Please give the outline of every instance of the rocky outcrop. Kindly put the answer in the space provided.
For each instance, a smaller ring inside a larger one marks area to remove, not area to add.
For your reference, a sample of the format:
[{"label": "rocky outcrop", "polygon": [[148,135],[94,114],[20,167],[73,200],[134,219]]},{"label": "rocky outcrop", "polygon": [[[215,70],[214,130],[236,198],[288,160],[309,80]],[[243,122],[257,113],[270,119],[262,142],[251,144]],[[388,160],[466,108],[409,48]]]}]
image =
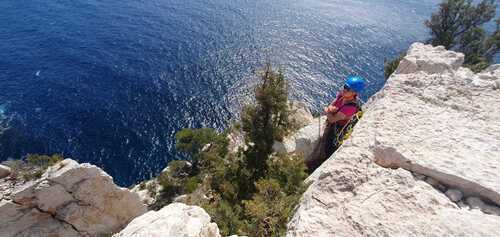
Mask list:
[{"label": "rocky outcrop", "polygon": [[126,225],[134,218],[146,212],[146,208],[141,202],[138,196],[126,189],[117,187],[110,176],[97,167],[89,164],[79,164],[71,159],[66,159],[49,168],[39,179],[28,182],[20,186],[9,184],[8,180],[0,180],[1,185],[0,218],[0,236],[4,237],[13,236],[104,236],[117,232]]},{"label": "rocky outcrop", "polygon": [[158,183],[158,179],[157,177],[150,180],[144,181],[139,184],[134,186],[130,191],[137,193],[140,199],[146,206],[150,206],[154,204],[158,198],[162,190],[162,186]]},{"label": "rocky outcrop", "polygon": [[436,47],[416,43],[411,46],[406,57],[402,60],[396,72],[391,76],[382,90],[372,97],[366,105],[363,118],[356,126],[349,140],[306,180],[310,184],[288,226],[287,236],[497,236],[500,231],[500,217],[497,212],[500,201],[500,99],[497,83],[500,79],[500,65],[493,66],[476,75],[462,66],[464,55]]},{"label": "rocky outcrop", "polygon": [[312,123],[314,119],[307,105],[303,102],[302,102],[293,101],[289,103],[289,108],[291,116],[289,116],[290,121],[295,127],[300,128],[304,127]]},{"label": "rocky outcrop", "polygon": [[10,176],[11,170],[9,167],[3,165],[0,165],[0,179],[8,176],[9,174]]},{"label": "rocky outcrop", "polygon": [[167,206],[158,211],[151,211],[133,220],[127,227],[113,237],[161,237],[166,236],[199,237],[218,237],[220,236],[217,224],[211,222],[211,218],[202,208],[195,206],[190,206],[180,203],[175,203]]},{"label": "rocky outcrop", "polygon": [[326,116],[321,116],[314,119],[307,125],[298,130],[298,131],[290,136],[286,137],[282,142],[276,142],[273,146],[273,150],[278,153],[292,153],[299,154],[306,158],[310,156],[322,135],[326,124]]}]

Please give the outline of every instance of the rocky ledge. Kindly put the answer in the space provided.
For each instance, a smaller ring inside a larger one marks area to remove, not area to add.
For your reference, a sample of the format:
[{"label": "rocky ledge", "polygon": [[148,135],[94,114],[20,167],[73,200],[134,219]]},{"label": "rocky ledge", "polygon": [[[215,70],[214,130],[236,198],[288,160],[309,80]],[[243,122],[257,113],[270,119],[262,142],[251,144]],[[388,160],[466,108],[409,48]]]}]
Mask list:
[{"label": "rocky ledge", "polygon": [[[288,226],[287,236],[497,236],[500,231],[500,132],[500,65],[494,65],[478,75],[461,66],[464,58],[462,54],[446,50],[442,47],[436,47],[415,43],[411,47],[395,73],[390,77],[383,89],[371,98],[367,105],[363,119],[357,124],[350,139],[331,157],[307,179],[310,184]],[[317,124],[303,130],[312,134],[319,128]],[[314,144],[317,133],[304,143]]]},{"label": "rocky ledge", "polygon": [[97,167],[89,164],[80,164],[70,159],[66,159],[49,168],[39,179],[20,184],[16,184],[7,177],[0,180],[0,237],[19,236],[108,236],[119,231],[129,223],[132,219],[145,213],[146,209],[137,195],[124,188],[117,187],[110,176]]},{"label": "rocky ledge", "polygon": [[219,230],[217,224],[211,222],[210,216],[201,208],[197,206],[190,206],[180,203],[175,203],[167,206],[158,211],[151,211],[133,220],[127,227],[113,237],[149,237],[172,236],[195,237],[220,237]]}]

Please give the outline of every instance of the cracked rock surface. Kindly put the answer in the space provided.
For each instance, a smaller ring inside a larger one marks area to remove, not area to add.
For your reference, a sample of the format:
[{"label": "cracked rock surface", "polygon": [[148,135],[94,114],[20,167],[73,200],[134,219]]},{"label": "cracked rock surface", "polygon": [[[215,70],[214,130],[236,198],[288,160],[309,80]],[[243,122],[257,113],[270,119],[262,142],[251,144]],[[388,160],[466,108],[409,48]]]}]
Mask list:
[{"label": "cracked rock surface", "polygon": [[[416,43],[412,45],[407,55],[381,91],[372,97],[366,106],[363,118],[356,126],[349,140],[306,180],[310,184],[288,226],[287,236],[497,236],[500,232],[500,216],[496,215],[500,194],[500,93],[495,84],[500,78],[500,65],[494,65],[481,73],[475,74],[461,66],[464,55],[436,47]],[[444,185],[442,190],[427,183],[422,177]],[[449,198],[457,199],[467,200],[471,208],[467,208],[463,201],[456,203]],[[447,188],[455,191],[448,192],[448,196],[442,191]]]},{"label": "cracked rock surface", "polygon": [[113,237],[158,237],[169,236],[198,237],[220,237],[219,230],[216,223],[211,223],[211,218],[201,207],[195,206],[191,206],[180,203],[175,203],[167,206],[158,211],[151,211],[133,220],[127,227]]},{"label": "cracked rock surface", "polygon": [[146,208],[141,202],[137,194],[131,192],[127,189],[116,186],[110,176],[97,167],[89,164],[80,164],[70,159],[66,159],[49,168],[39,179],[25,183],[20,186],[10,185],[8,181],[0,180],[0,190],[2,199],[0,203],[0,237],[21,236],[106,236],[119,231],[134,218],[146,212]]}]

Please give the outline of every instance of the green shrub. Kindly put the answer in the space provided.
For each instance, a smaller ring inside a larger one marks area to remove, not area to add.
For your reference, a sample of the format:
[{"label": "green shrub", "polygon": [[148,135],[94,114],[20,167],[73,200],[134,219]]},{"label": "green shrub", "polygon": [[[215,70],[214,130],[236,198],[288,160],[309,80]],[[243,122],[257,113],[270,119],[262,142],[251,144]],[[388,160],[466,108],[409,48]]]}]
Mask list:
[{"label": "green shrub", "polygon": [[[282,72],[274,72],[268,64],[261,76],[261,82],[256,89],[256,103],[245,107],[242,112],[241,124],[237,123],[225,133],[217,134],[213,129],[184,129],[176,134],[177,149],[190,155],[193,162],[193,169],[185,170],[185,162],[175,161],[170,163],[168,172],[164,172],[157,178],[163,189],[153,208],[158,209],[171,202],[176,195],[195,192],[194,198],[187,198],[190,204],[202,206],[218,225],[222,235],[228,235],[233,234],[255,236],[275,236],[282,235],[286,229],[286,224],[305,188],[303,181],[307,176],[305,172],[305,165],[302,158],[297,156],[271,156],[274,140],[281,140],[293,127],[288,118],[288,103],[286,83]],[[227,134],[232,129],[243,130],[246,144],[249,148],[245,152],[228,153],[228,145]],[[210,199],[195,198],[202,190]],[[207,144],[211,144],[207,149],[203,149]]]},{"label": "green shrub", "polygon": [[387,79],[395,72],[398,67],[400,62],[406,55],[406,53],[402,53],[396,58],[392,60],[386,60],[384,63],[384,75],[385,79]]},{"label": "green shrub", "polygon": [[288,195],[296,194],[300,194],[305,190],[304,181],[308,176],[306,169],[307,169],[304,160],[301,156],[293,155],[281,155],[273,157],[268,161],[269,171],[267,177],[278,181],[283,191]]},{"label": "green shrub", "polygon": [[153,209],[158,210],[165,206],[169,204],[179,195],[183,194],[183,184],[181,179],[175,178],[170,175],[169,172],[163,172],[157,177],[159,184],[163,187],[157,198],[155,202],[152,206]]},{"label": "green shrub", "polygon": [[295,206],[300,198],[300,194],[287,195],[280,184],[280,182],[274,179],[263,179],[256,183],[257,192],[252,199],[248,201],[244,201],[245,211],[249,218],[249,232],[251,236],[283,236],[286,231],[286,225],[293,212]]},{"label": "green shrub", "polygon": [[140,183],[138,188],[140,189],[138,190],[142,190],[146,189],[146,182],[142,182]]},{"label": "green shrub", "polygon": [[200,181],[198,177],[196,176],[192,177],[190,177],[185,179],[184,186],[184,192],[187,193],[191,193],[195,191],[198,187],[200,183]]},{"label": "green shrub", "polygon": [[8,161],[13,171],[11,176],[15,180],[23,181],[27,181],[39,178],[44,174],[47,168],[55,164],[64,159],[63,155],[57,154],[50,155],[28,154],[25,159],[26,160]]},{"label": "green shrub", "polygon": [[232,204],[222,199],[216,199],[218,200],[211,203],[202,206],[209,214],[214,222],[217,223],[218,227],[220,231],[222,236],[227,236],[231,234],[238,233],[238,235],[246,235],[245,228],[246,230],[246,222],[242,218],[244,212],[241,206]]},{"label": "green shrub", "polygon": [[[255,90],[255,104],[245,106],[241,114],[242,129],[245,134],[245,141],[248,148],[245,152],[244,160],[245,168],[252,173],[251,182],[252,184],[264,176],[267,170],[267,160],[269,156],[273,151],[272,147],[275,140],[281,141],[290,129],[288,98],[288,90],[286,81],[281,71],[275,72],[269,63],[268,63],[260,77],[260,81]],[[247,190],[252,193],[256,190]]]},{"label": "green shrub", "polygon": [[224,154],[227,152],[227,148],[228,142],[225,136],[217,133],[214,129],[207,128],[193,129],[187,128],[180,131],[176,133],[176,149],[180,151],[184,152],[191,156],[193,168],[197,173],[199,162],[199,155],[201,151],[206,145],[211,144],[210,149],[214,151],[219,154]]},{"label": "green shrub", "polygon": [[180,178],[189,176],[191,172],[192,166],[192,165],[187,162],[183,160],[175,160],[168,163],[168,171],[163,173],[165,173],[169,176],[175,178]]},{"label": "green shrub", "polygon": [[214,129],[207,128],[203,128],[197,129],[186,128],[176,133],[175,138],[176,136],[176,149],[180,151],[188,153],[189,155],[193,155],[198,154],[205,145],[217,140],[218,134]]},{"label": "green shrub", "polygon": [[40,167],[43,169],[46,169],[64,159],[62,155],[58,154],[54,154],[50,156],[46,155],[30,154],[28,154],[26,158],[26,162],[27,161],[29,165]]},{"label": "green shrub", "polygon": [[157,191],[156,184],[153,182],[148,183],[150,184],[145,185],[145,189],[147,189],[149,196],[154,197],[157,195]]}]

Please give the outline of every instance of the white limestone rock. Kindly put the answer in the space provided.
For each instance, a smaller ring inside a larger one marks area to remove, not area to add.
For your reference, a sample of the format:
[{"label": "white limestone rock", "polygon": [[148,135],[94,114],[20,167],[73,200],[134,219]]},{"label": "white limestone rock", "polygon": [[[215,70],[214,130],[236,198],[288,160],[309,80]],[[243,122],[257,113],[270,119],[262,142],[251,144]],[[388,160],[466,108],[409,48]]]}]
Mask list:
[{"label": "white limestone rock", "polygon": [[[320,167],[305,181],[311,184],[304,194],[288,227],[287,236],[497,236],[500,231],[500,216],[486,213],[495,213],[495,207],[500,204],[500,118],[500,94],[488,83],[472,83],[476,81],[495,81],[499,79],[498,72],[499,66],[494,66],[487,72],[488,78],[459,67],[463,60],[463,55],[445,50],[441,47],[433,47],[418,43],[413,45],[395,73],[391,76],[382,90],[372,97],[365,107],[364,117],[356,126],[350,138]],[[437,184],[458,189],[466,196],[478,196],[493,203],[481,212],[459,207],[441,191],[412,176],[411,171],[435,179]]]},{"label": "white limestone rock", "polygon": [[[144,204],[148,206],[152,205],[156,201],[159,196],[161,191],[162,191],[162,187],[159,183],[157,178],[153,178],[153,179],[146,181],[144,181],[143,185],[142,183],[134,186],[131,190],[132,192],[137,193],[139,197]],[[162,173],[168,171],[168,165],[162,172]]]},{"label": "white limestone rock", "polygon": [[275,152],[280,153],[294,153],[302,155],[306,158],[311,155],[316,145],[323,133],[326,123],[326,116],[322,116],[314,119],[310,124],[300,129],[295,133],[289,137],[285,138],[283,142],[275,142],[273,148]]},{"label": "white limestone rock", "polygon": [[9,199],[0,201],[0,228],[2,237],[16,236],[96,236],[109,235],[118,231],[134,218],[146,212],[146,208],[141,202],[138,196],[127,189],[118,187],[113,183],[112,178],[99,168],[89,164],[79,164],[75,161],[66,159],[49,168],[39,179],[26,183],[20,187],[15,187],[9,191]]},{"label": "white limestone rock", "polygon": [[458,53],[451,51],[446,51],[444,47],[440,46],[436,47],[429,45],[425,45],[421,43],[414,43],[408,51],[407,56],[402,59],[396,71],[397,74],[406,74],[418,72],[425,72],[430,74],[441,73],[456,70],[463,64],[464,60],[464,56],[462,53]]},{"label": "white limestone rock", "polygon": [[159,237],[168,236],[191,237],[218,237],[220,236],[218,228],[216,224],[211,222],[210,216],[201,208],[197,206],[190,206],[180,203],[175,203],[167,206],[158,211],[151,211],[135,219],[124,229],[120,232],[114,235],[114,237]]},{"label": "white limestone rock", "polygon": [[306,104],[307,103],[302,102],[292,101],[289,106],[290,114],[289,118],[291,122],[295,124],[297,127],[301,128],[311,123],[314,119],[311,112],[310,111]]},{"label": "white limestone rock", "polygon": [[245,140],[243,131],[235,129],[230,133],[227,136],[227,138],[229,142],[228,147],[228,151],[231,153],[237,153],[239,150],[240,149],[246,150],[247,148],[246,143],[245,145]]},{"label": "white limestone rock", "polygon": [[12,170],[8,167],[3,165],[0,165],[0,179],[4,178],[10,175],[11,171]]},{"label": "white limestone rock", "polygon": [[456,202],[460,201],[463,197],[462,191],[454,189],[450,189],[444,193],[446,194],[446,195],[451,201]]}]

